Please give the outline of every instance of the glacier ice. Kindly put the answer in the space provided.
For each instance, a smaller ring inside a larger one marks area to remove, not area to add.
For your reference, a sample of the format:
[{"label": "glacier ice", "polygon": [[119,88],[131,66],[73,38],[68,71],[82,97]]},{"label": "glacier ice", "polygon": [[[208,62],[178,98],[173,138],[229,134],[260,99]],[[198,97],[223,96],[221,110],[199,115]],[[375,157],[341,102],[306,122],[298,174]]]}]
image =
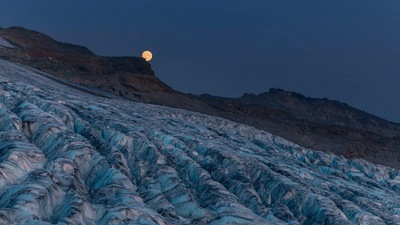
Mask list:
[{"label": "glacier ice", "polygon": [[348,160],[342,157],[301,147],[284,139],[248,126],[223,119],[183,110],[132,102],[117,97],[78,90],[42,76],[40,71],[0,59],[0,224],[219,224],[341,224],[400,224],[400,174],[398,170],[360,160]]}]

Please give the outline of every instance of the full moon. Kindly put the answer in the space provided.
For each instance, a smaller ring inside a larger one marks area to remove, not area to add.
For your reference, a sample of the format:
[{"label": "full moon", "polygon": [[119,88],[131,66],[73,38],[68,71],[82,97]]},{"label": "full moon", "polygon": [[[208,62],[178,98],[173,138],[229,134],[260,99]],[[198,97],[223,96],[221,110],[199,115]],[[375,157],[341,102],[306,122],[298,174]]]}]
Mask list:
[{"label": "full moon", "polygon": [[142,54],[142,58],[146,60],[146,61],[150,61],[152,58],[152,53],[149,51],[144,51]]}]

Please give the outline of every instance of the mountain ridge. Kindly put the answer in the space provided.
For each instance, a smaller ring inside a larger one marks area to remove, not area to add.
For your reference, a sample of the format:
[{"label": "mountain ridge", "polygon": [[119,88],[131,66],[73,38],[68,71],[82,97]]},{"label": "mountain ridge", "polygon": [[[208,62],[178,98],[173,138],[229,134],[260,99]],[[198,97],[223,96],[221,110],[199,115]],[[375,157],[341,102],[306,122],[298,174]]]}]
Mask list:
[{"label": "mountain ridge", "polygon": [[[296,118],[310,120],[311,115],[315,121],[321,124],[332,125],[342,125],[337,122],[349,121],[362,125],[362,123],[368,124],[381,125],[381,126],[386,125],[392,132],[379,131],[388,136],[400,136],[400,123],[393,122],[379,117],[359,109],[353,107],[343,102],[338,101],[325,98],[316,98],[308,97],[300,93],[289,91],[279,88],[271,88],[268,92],[264,92],[259,94],[245,93],[240,97],[236,98],[228,98],[209,95],[200,95],[200,97],[230,100],[244,104],[254,104],[264,106],[275,109],[285,111],[296,111],[294,115]],[[329,114],[329,109],[333,107],[338,115],[334,118],[327,118],[322,116]],[[353,127],[356,128],[360,128],[374,132],[375,127]]]},{"label": "mountain ridge", "polygon": [[[259,95],[247,94],[237,98],[214,97],[210,95],[199,95],[185,94],[175,90],[157,78],[148,63],[142,59],[133,57],[119,58],[97,56],[85,47],[77,48],[69,44],[60,44],[64,47],[54,47],[54,43],[48,46],[44,40],[56,41],[45,35],[22,28],[0,29],[0,37],[18,45],[14,48],[0,48],[0,58],[28,65],[48,73],[55,77],[81,85],[100,89],[121,97],[140,102],[162,105],[194,111],[225,118],[242,123],[279,135],[300,145],[318,150],[331,152],[351,158],[362,158],[367,160],[400,169],[400,124],[388,121],[354,108],[346,104],[326,99],[317,99],[306,97],[300,94],[280,89],[272,89]],[[122,68],[129,63],[129,59],[135,62],[126,69]],[[36,37],[39,44],[29,45]],[[53,55],[63,60],[48,59]],[[26,46],[35,49],[21,49],[17,47]],[[116,66],[115,60],[121,63],[122,67]],[[66,51],[64,48],[73,48]]]}]

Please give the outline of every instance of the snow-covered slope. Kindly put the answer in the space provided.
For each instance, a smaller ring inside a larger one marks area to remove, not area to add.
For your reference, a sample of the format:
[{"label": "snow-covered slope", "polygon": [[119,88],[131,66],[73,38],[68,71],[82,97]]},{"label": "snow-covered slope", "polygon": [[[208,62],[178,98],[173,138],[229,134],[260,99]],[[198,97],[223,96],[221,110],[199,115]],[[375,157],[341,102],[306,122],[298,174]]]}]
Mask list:
[{"label": "snow-covered slope", "polygon": [[10,48],[14,48],[14,46],[4,39],[0,37],[0,48],[5,47]]},{"label": "snow-covered slope", "polygon": [[342,157],[303,148],[283,139],[251,127],[219,118],[171,108],[136,103],[117,98],[103,97],[95,91],[83,92],[40,75],[38,71],[5,61],[0,60],[0,224],[258,224],[400,224],[400,171],[359,160],[349,161]]}]

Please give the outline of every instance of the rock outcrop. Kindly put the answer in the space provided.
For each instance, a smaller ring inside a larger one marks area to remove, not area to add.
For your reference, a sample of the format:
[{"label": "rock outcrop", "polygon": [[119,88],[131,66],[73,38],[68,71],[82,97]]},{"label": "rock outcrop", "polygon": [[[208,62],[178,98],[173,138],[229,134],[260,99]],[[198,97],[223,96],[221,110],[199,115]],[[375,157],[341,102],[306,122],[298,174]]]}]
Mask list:
[{"label": "rock outcrop", "polygon": [[1,58],[31,66],[41,70],[64,78],[77,77],[84,79],[87,77],[100,76],[109,76],[115,74],[129,74],[154,75],[150,65],[141,58],[135,57],[108,57],[98,56],[86,48],[81,46],[56,41],[48,36],[38,32],[25,29],[21,27],[12,27],[4,29],[0,29],[0,37],[14,46],[14,48],[5,48],[1,49],[0,54]]}]

